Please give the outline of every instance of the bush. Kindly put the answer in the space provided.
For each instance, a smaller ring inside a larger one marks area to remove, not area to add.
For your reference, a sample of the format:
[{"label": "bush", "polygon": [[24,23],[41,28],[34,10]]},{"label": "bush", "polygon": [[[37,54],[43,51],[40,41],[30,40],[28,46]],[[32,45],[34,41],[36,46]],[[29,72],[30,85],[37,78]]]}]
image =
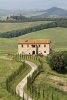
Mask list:
[{"label": "bush", "polygon": [[61,52],[54,52],[49,55],[48,55],[47,59],[48,63],[51,67],[52,69],[58,72],[60,72],[64,70],[67,70],[67,51],[63,51]]}]

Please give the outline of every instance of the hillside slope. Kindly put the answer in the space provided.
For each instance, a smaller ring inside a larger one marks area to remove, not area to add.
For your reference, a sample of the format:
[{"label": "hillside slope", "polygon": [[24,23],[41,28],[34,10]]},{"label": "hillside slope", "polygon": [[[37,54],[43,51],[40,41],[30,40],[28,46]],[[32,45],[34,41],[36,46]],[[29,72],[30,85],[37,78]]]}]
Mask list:
[{"label": "hillside slope", "polygon": [[18,49],[17,45],[18,47],[18,40],[21,39],[51,39],[51,43],[52,49],[57,51],[57,50],[61,51],[62,50],[67,50],[67,28],[48,28],[50,29],[46,29],[39,31],[30,33],[19,37],[9,39],[5,38],[7,39],[3,38],[0,38],[0,53],[1,55],[4,54],[12,52],[15,52],[16,53]]},{"label": "hillside slope", "polygon": [[62,8],[53,7],[44,11],[44,15],[43,13],[40,17],[67,17],[67,10],[61,9]]}]

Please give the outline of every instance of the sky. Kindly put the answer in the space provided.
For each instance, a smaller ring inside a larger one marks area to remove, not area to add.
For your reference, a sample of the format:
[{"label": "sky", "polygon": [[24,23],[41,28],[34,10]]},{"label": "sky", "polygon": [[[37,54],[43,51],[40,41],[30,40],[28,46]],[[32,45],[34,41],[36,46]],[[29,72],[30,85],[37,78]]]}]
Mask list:
[{"label": "sky", "polygon": [[21,10],[34,9],[47,9],[53,7],[55,7],[67,9],[67,0],[0,0],[0,9],[16,9]]}]

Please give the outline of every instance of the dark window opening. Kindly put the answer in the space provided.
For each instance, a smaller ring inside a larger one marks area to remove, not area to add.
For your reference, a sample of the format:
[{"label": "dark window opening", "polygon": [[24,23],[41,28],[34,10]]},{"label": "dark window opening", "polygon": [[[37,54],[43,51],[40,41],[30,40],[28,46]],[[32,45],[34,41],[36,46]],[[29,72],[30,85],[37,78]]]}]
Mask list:
[{"label": "dark window opening", "polygon": [[46,45],[43,46],[46,47]]},{"label": "dark window opening", "polygon": [[35,45],[32,45],[32,47],[35,47]]},{"label": "dark window opening", "polygon": [[21,45],[22,47],[24,46],[22,45]]},{"label": "dark window opening", "polygon": [[43,52],[46,53],[46,51]]},{"label": "dark window opening", "polygon": [[35,54],[35,51],[32,51],[32,54]]},{"label": "dark window opening", "polygon": [[39,46],[40,48],[40,45]]},{"label": "dark window opening", "polygon": [[29,47],[29,44],[26,46]]}]

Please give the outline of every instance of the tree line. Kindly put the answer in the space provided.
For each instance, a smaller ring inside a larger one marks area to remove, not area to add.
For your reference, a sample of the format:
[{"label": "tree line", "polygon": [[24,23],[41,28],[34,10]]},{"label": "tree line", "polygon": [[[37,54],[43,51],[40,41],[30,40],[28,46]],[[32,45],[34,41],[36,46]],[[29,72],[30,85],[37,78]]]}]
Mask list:
[{"label": "tree line", "polygon": [[18,21],[19,23],[19,21],[24,22],[29,22],[34,21],[32,22],[37,21],[54,21],[63,20],[67,20],[67,18],[51,18],[43,17],[39,17],[33,16],[35,17],[31,16],[33,17],[26,17],[22,15],[17,16],[19,15],[16,16],[14,15],[9,17],[8,18],[7,16],[6,21],[12,21],[12,18],[14,22]]},{"label": "tree line", "polygon": [[0,37],[3,38],[12,38],[16,37],[27,34],[33,32],[45,29],[51,28],[60,27],[67,28],[67,20],[57,20],[59,21],[54,21],[50,23],[44,24],[39,25],[37,26],[26,28],[19,30],[15,30],[7,32],[1,33],[0,32]]},{"label": "tree line", "polygon": [[23,71],[21,70],[24,70],[26,66],[25,62],[22,62],[24,63],[20,65],[20,67],[9,76],[8,77],[6,80],[6,87],[7,91],[13,95],[18,97],[18,100],[24,100],[24,98],[21,98],[18,93],[18,95],[17,96],[16,91],[17,90],[12,89],[11,84],[12,81],[16,79],[15,78],[19,75],[21,75],[19,74]]}]

